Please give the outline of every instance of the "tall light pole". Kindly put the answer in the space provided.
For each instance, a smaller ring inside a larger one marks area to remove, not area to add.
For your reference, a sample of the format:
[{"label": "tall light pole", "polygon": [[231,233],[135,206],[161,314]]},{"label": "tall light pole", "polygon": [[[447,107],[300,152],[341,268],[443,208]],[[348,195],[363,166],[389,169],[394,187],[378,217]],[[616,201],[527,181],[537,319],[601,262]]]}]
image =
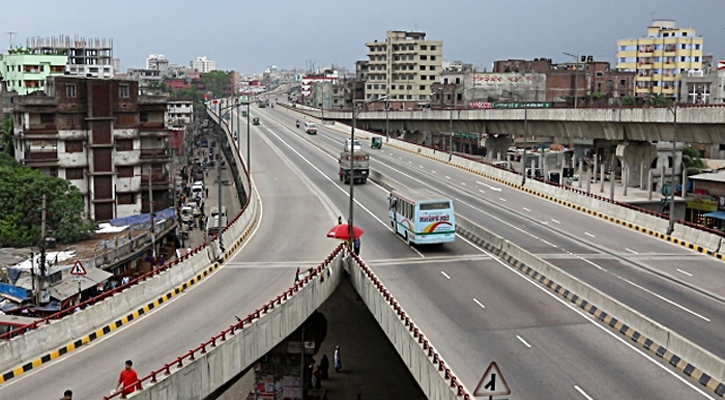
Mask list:
[{"label": "tall light pole", "polygon": [[564,52],[565,55],[572,57],[575,59],[575,71],[574,92],[574,108],[577,108],[578,102],[578,71],[579,55],[575,55],[568,53]]},{"label": "tall light pole", "polygon": [[348,223],[349,244],[352,249],[354,214],[354,178],[355,144],[355,133],[357,113],[357,109],[356,104],[366,104],[372,101],[378,101],[384,99],[387,101],[387,95],[383,98],[381,98],[366,100],[353,100],[351,133],[350,140],[351,140],[350,147],[350,169],[349,192],[349,208]]},{"label": "tall light pole", "polygon": [[[674,199],[675,195],[675,183],[676,175],[675,171],[676,161],[677,133],[676,129],[677,127],[677,102],[672,107],[668,107],[668,109],[673,115],[673,135],[672,158],[671,185],[671,192],[669,216],[669,224],[667,232],[668,236],[672,234],[674,230],[676,218],[675,217],[675,203]],[[683,185],[683,194],[684,192],[684,183]]]}]

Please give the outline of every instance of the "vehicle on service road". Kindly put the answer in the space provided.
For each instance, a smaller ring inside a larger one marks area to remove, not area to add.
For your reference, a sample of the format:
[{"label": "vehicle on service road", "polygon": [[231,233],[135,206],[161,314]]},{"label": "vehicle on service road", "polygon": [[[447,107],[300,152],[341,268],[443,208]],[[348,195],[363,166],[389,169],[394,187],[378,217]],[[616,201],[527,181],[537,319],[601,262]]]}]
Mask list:
[{"label": "vehicle on service road", "polygon": [[392,191],[388,197],[389,219],[394,232],[403,237],[407,243],[426,244],[435,244],[450,243],[455,241],[456,232],[454,208],[452,200],[425,190],[415,190],[408,192]]},{"label": "vehicle on service road", "polygon": [[339,177],[342,182],[355,184],[355,180],[365,184],[369,175],[369,154],[362,150],[358,151],[354,151],[354,160],[352,160],[353,153],[346,151],[341,152],[338,162],[340,166],[339,171]]},{"label": "vehicle on service road", "polygon": [[317,127],[315,123],[309,122],[305,122],[304,125],[304,129],[307,134],[310,134],[315,135],[317,132]]}]

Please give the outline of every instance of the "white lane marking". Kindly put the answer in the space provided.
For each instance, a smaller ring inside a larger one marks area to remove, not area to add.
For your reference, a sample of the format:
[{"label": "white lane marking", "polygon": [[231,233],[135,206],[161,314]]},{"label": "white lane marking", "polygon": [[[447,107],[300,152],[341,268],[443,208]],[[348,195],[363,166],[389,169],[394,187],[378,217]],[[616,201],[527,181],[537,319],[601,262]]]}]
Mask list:
[{"label": "white lane marking", "polygon": [[504,202],[506,202],[506,199],[501,197],[499,199]]},{"label": "white lane marking", "polygon": [[642,290],[676,307],[708,322],[710,322],[710,319],[691,310],[669,299],[637,284],[624,278],[620,277],[619,278],[633,286]]},{"label": "white lane marking", "polygon": [[585,235],[589,236],[593,238],[595,238],[595,235],[592,234],[588,232],[585,232]]},{"label": "white lane marking", "polygon": [[675,269],[679,272],[687,276],[691,277],[694,275],[686,271],[679,269]]},{"label": "white lane marking", "polygon": [[525,340],[520,336],[518,335],[516,335],[516,338],[524,344],[527,348],[531,348],[532,346]]},{"label": "white lane marking", "polygon": [[473,297],[473,301],[482,308],[485,309],[485,307],[478,299],[474,298]]},{"label": "white lane marking", "polygon": [[552,218],[551,221],[553,221],[555,223],[560,224],[560,221],[557,220]]},{"label": "white lane marking", "polygon": [[602,326],[599,322],[570,302],[561,298],[546,287],[541,285],[494,255],[479,247],[465,238],[457,235],[458,238],[464,241],[481,252],[490,256],[493,260],[531,284],[553,299],[590,322],[595,327],[630,349],[667,373],[707,399],[713,399],[709,395],[689,381],[664,365],[660,364],[659,359],[654,359],[647,353],[634,346],[620,335],[614,332],[606,326]]},{"label": "white lane marking", "polygon": [[[340,191],[343,193],[348,194],[349,192],[342,187],[340,183],[332,179],[317,167],[294,148],[287,141],[283,139],[269,128],[265,126],[267,132],[275,137],[312,168],[316,171]],[[355,198],[354,202],[377,221],[386,227],[389,231],[393,232],[393,229],[386,223],[381,220],[371,211],[356,199]],[[421,257],[426,258],[423,254],[412,246],[408,247]],[[334,158],[318,148],[313,146],[313,148],[330,158]],[[390,192],[379,186],[375,185],[380,189],[388,193]],[[400,236],[396,234],[399,239],[403,240]]]},{"label": "white lane marking", "polygon": [[423,165],[419,165],[419,167],[423,169],[425,167]]},{"label": "white lane marking", "polygon": [[451,280],[451,277],[443,271],[440,271],[443,276],[449,280]]},{"label": "white lane marking", "polygon": [[462,182],[460,183],[464,186],[468,185],[464,182]]},{"label": "white lane marking", "polygon": [[625,248],[625,250],[633,254],[639,254],[639,253],[635,251],[628,248]]},{"label": "white lane marking", "polygon": [[580,386],[575,385],[574,387],[585,399],[590,400],[595,400],[587,394],[584,390],[579,387]]},{"label": "white lane marking", "polygon": [[531,212],[531,210],[525,207],[523,207],[523,210],[527,212]]},{"label": "white lane marking", "polygon": [[408,161],[409,164],[412,164],[412,161]]},{"label": "white lane marking", "polygon": [[446,179],[450,179],[450,176],[445,176]]},{"label": "white lane marking", "polygon": [[431,172],[435,174],[437,172],[435,170],[431,170],[433,171]]},{"label": "white lane marking", "polygon": [[479,189],[479,193],[480,192],[484,194],[487,193],[483,190]]},{"label": "white lane marking", "polygon": [[488,184],[480,181],[476,181],[477,184],[484,186],[492,190],[501,192],[501,188],[495,187]]}]

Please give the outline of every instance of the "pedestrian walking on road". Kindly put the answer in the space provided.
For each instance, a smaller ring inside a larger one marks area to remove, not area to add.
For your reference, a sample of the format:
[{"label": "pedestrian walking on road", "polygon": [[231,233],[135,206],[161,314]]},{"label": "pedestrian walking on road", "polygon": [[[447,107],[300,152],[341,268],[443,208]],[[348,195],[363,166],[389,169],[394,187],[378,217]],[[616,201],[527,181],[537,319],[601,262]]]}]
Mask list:
[{"label": "pedestrian walking on road", "polygon": [[321,379],[325,380],[329,379],[329,360],[326,354],[322,357],[320,364],[321,370]]},{"label": "pedestrian walking on road", "polygon": [[116,389],[117,391],[122,388],[122,394],[121,398],[124,399],[130,394],[137,390],[143,390],[141,383],[138,379],[138,376],[135,370],[132,369],[133,362],[130,360],[125,361],[125,368],[121,371]]},{"label": "pedestrian walking on road", "polygon": [[336,372],[340,372],[342,366],[340,350],[340,346],[338,344],[335,349],[333,358],[335,370]]},{"label": "pedestrian walking on road", "polygon": [[205,195],[207,199],[209,196],[209,190],[207,186],[205,189]]},{"label": "pedestrian walking on road", "polygon": [[353,250],[355,254],[359,256],[360,252],[361,244],[361,239],[358,237],[353,239]]},{"label": "pedestrian walking on road", "polygon": [[63,397],[59,400],[72,400],[73,392],[70,390],[66,390],[63,395]]}]

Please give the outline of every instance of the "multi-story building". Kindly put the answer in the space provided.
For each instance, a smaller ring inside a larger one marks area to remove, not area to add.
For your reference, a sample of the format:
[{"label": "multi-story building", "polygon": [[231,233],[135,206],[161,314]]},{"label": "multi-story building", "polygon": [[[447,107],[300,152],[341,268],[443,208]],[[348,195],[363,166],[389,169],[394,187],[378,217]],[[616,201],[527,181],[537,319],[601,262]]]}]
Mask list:
[{"label": "multi-story building", "polygon": [[59,76],[49,78],[44,91],[15,98],[15,112],[16,159],[25,166],[38,169],[41,173],[66,179],[84,194],[86,217],[97,222],[120,217],[149,212],[149,191],[155,212],[170,207],[173,203],[170,194],[171,176],[165,117],[167,102],[166,97],[143,97],[138,95],[138,82],[129,80],[112,80]]},{"label": "multi-story building", "polygon": [[180,97],[176,98],[168,98],[166,117],[165,116],[166,128],[174,130],[183,130],[186,125],[193,123],[194,112],[193,107],[193,100],[190,98],[185,98]]},{"label": "multi-story building", "polygon": [[26,95],[35,91],[43,90],[47,76],[60,75],[64,74],[67,62],[68,56],[47,54],[31,54],[15,53],[11,54],[0,55],[0,81],[2,84],[2,91],[12,91],[16,92],[20,95]]},{"label": "multi-story building", "polygon": [[138,88],[140,95],[144,95],[153,94],[154,90],[149,86],[153,86],[152,83],[154,82],[160,85],[163,80],[161,71],[153,69],[142,69],[128,68],[125,77],[139,82]]},{"label": "multi-story building", "polygon": [[681,103],[700,104],[725,104],[725,60],[719,60],[717,67],[713,66],[713,59],[711,55],[707,55],[703,57],[703,69],[700,71],[692,71],[682,76],[682,82],[680,90]]},{"label": "multi-story building", "polygon": [[703,45],[704,38],[696,36],[694,28],[677,28],[674,21],[668,20],[655,20],[647,29],[647,36],[643,38],[623,39],[617,41],[617,70],[636,72],[635,93],[637,97],[644,97],[661,95],[670,98],[679,99],[682,77],[689,73],[702,70]]},{"label": "multi-story building", "polygon": [[197,59],[190,62],[190,67],[196,70],[201,73],[206,73],[211,71],[216,70],[216,65],[214,60],[208,60],[206,56],[198,56]]},{"label": "multi-story building", "polygon": [[146,69],[151,70],[156,70],[160,71],[164,75],[169,68],[169,62],[167,58],[163,55],[157,54],[151,54],[146,60]]},{"label": "multi-story building", "polygon": [[375,41],[366,43],[368,50],[368,78],[365,88],[365,100],[369,101],[386,97],[391,107],[396,108],[411,108],[418,104],[426,104],[430,102],[431,94],[431,85],[439,81],[439,77],[442,70],[442,61],[443,48],[442,41],[426,40],[425,32],[388,31],[384,42]]},{"label": "multi-story building", "polygon": [[113,39],[90,39],[75,37],[61,36],[57,38],[44,38],[36,37],[27,39],[26,46],[32,54],[49,54],[66,55],[68,59],[66,70],[67,74],[79,76],[109,79],[114,78],[115,74],[113,63]]},{"label": "multi-story building", "polygon": [[[608,62],[596,61],[590,56],[582,56],[575,62],[571,62],[556,64],[547,58],[536,58],[532,60],[512,59],[495,61],[493,65],[493,76],[486,78],[486,74],[480,74],[479,83],[485,83],[490,86],[491,81],[494,85],[503,86],[509,79],[520,79],[512,83],[518,83],[521,79],[534,80],[540,84],[528,88],[537,92],[526,94],[526,101],[540,101],[569,104],[568,106],[618,104],[624,96],[634,96],[634,72],[613,70]],[[524,78],[514,78],[514,74],[524,74]],[[545,83],[545,87],[541,87],[540,83]]]}]

